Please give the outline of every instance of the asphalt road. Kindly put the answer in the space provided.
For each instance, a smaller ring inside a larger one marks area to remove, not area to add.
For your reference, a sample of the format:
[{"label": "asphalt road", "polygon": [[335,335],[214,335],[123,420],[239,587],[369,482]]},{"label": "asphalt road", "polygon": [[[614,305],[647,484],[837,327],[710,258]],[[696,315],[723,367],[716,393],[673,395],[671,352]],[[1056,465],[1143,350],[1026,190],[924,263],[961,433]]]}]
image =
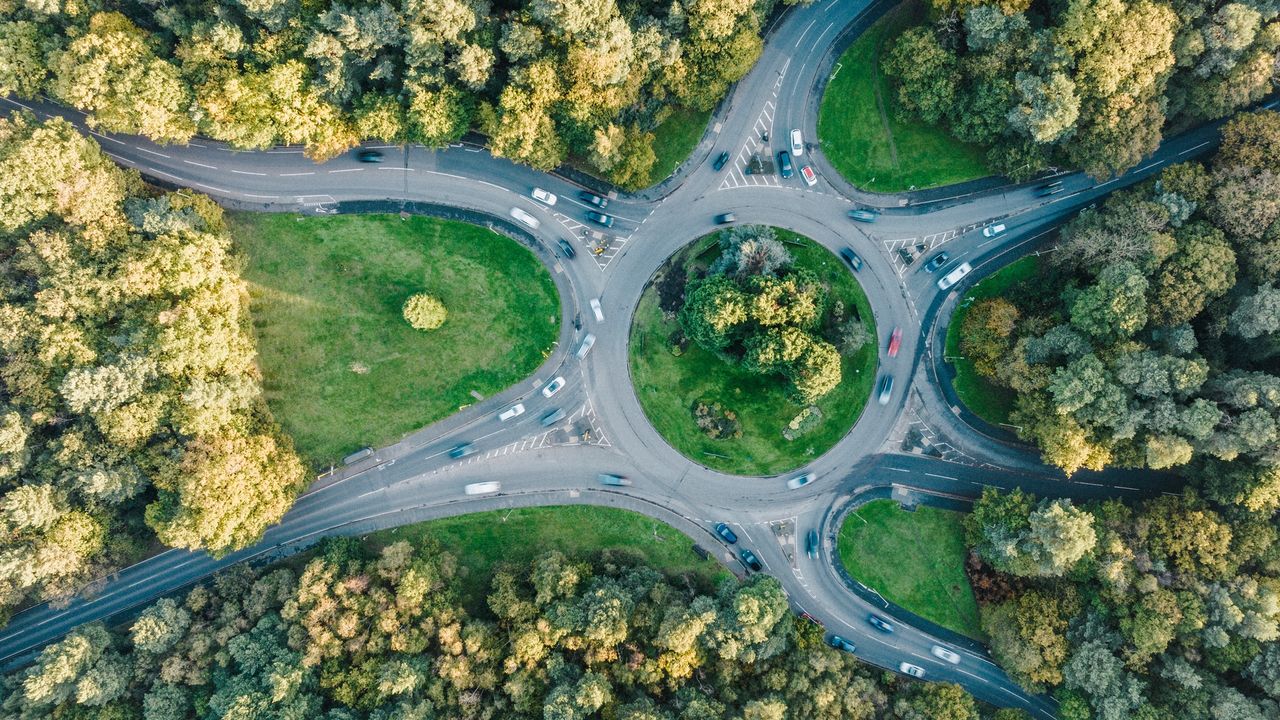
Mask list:
[{"label": "asphalt road", "polygon": [[[258,545],[216,560],[203,553],[169,550],[93,584],[93,592],[58,607],[43,604],[18,613],[0,633],[0,663],[11,670],[80,623],[126,616],[163,594],[175,592],[230,564],[288,554],[328,534],[351,534],[480,510],[544,504],[588,503],[631,508],[671,523],[707,547],[719,547],[725,564],[743,573],[732,551],[750,546],[785,588],[793,603],[857,645],[859,658],[896,671],[903,660],[924,667],[927,679],[958,682],[980,699],[1053,717],[1053,701],[1024,693],[986,658],[956,646],[962,662],[950,665],[929,652],[945,642],[903,621],[890,636],[864,622],[878,606],[849,591],[834,570],[832,507],[867,487],[901,486],[971,498],[986,485],[1026,488],[1039,494],[1085,498],[1144,495],[1171,490],[1169,477],[1126,472],[1080,473],[1070,478],[1042,464],[1029,448],[994,438],[965,423],[938,386],[935,368],[949,311],[970,284],[1029,251],[1051,251],[1052,230],[1079,209],[1166,166],[1213,149],[1218,129],[1210,125],[1169,140],[1141,166],[1121,177],[1099,182],[1078,174],[1060,175],[1066,191],[1050,198],[1036,198],[1033,185],[1002,187],[949,201],[924,203],[849,191],[843,180],[821,178],[809,188],[798,173],[789,180],[743,173],[751,154],[772,155],[784,147],[793,126],[814,142],[818,94],[841,46],[884,4],[826,0],[787,11],[772,29],[754,70],[736,86],[693,155],[663,187],[672,189],[662,198],[618,197],[605,210],[618,219],[611,230],[590,225],[571,182],[498,158],[479,147],[382,147],[387,163],[359,164],[354,152],[318,165],[295,147],[243,153],[206,140],[183,146],[159,146],[137,137],[95,135],[115,160],[165,182],[193,188],[239,208],[329,213],[343,200],[425,201],[510,220],[510,209],[521,208],[539,220],[530,231],[560,290],[565,320],[558,350],[532,378],[330,476],[322,477]],[[857,277],[871,300],[882,348],[879,372],[897,378],[889,404],[870,402],[850,434],[807,467],[820,479],[799,491],[786,491],[783,478],[740,478],[708,470],[675,452],[648,424],[631,386],[627,353],[629,319],[652,273],[678,248],[715,228],[714,216],[733,211],[739,221],[791,228],[835,250],[849,245],[866,261]],[[940,292],[936,279],[964,260],[975,268],[956,288]],[[56,105],[3,101],[45,115],[62,115],[83,126],[83,115]],[[811,561],[795,543],[814,527],[824,540],[820,557]],[[730,550],[709,531],[720,520],[733,524],[742,540]],[[845,214],[856,205],[884,207],[876,223],[853,223]],[[464,485],[493,479],[502,483],[498,495],[465,496]],[[631,487],[603,489],[595,479],[603,471],[632,478]],[[895,326],[905,331],[897,358],[884,357],[883,348]],[[930,439],[929,451],[916,455],[903,441],[910,432]],[[529,197],[534,186],[554,192],[560,200],[549,207]],[[456,461],[447,451],[462,442],[473,443],[479,453]],[[944,250],[951,258],[937,273],[922,270],[925,261]],[[548,400],[538,389],[559,374],[567,386]],[[572,355],[588,332],[598,339],[584,361]],[[496,414],[518,400],[527,412],[503,423]],[[796,163],[830,167],[812,145]],[[572,261],[559,256],[557,239],[572,241],[579,251]],[[545,428],[540,419],[559,407],[566,419]],[[899,250],[924,246],[917,261],[906,265]],[[723,150],[733,159],[720,173],[710,163]],[[989,238],[980,229],[998,221],[1008,227]],[[586,307],[592,297],[601,300],[602,322]]]}]

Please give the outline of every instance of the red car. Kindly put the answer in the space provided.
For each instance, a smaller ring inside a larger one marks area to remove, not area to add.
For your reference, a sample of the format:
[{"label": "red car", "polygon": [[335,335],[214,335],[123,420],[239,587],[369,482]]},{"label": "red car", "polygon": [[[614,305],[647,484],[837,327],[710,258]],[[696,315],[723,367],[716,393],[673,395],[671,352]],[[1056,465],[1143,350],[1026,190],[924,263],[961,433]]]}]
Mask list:
[{"label": "red car", "polygon": [[891,335],[891,338],[888,347],[888,357],[892,358],[895,357],[898,353],[901,342],[902,332],[900,328],[895,328]]}]

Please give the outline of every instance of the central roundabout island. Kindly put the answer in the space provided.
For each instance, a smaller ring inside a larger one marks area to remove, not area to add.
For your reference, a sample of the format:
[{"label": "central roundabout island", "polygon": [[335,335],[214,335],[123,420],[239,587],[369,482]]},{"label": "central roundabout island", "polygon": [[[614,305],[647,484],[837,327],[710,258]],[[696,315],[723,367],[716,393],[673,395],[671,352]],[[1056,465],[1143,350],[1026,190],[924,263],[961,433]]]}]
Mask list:
[{"label": "central roundabout island", "polygon": [[718,471],[745,476],[770,476],[803,466],[833,447],[853,426],[867,401],[875,375],[878,342],[870,305],[849,264],[809,238],[781,229],[762,226],[737,226],[699,238],[672,255],[652,276],[634,312],[630,338],[630,369],[637,396],[650,422],[668,443],[691,460]]}]

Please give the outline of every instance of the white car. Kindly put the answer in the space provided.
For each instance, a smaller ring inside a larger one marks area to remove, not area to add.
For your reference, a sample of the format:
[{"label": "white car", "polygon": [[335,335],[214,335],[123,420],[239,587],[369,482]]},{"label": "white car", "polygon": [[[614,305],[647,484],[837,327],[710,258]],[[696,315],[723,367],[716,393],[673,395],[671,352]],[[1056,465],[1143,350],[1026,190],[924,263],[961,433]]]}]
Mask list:
[{"label": "white car", "polygon": [[565,380],[562,376],[558,376],[542,388],[543,397],[550,398],[565,386]]},{"label": "white car", "polygon": [[604,318],[600,302],[598,298],[591,298],[589,304],[597,322],[603,322]]},{"label": "white car", "polygon": [[804,144],[801,129],[793,129],[790,134],[791,152],[794,158],[798,158],[804,155]]},{"label": "white car", "polygon": [[1002,223],[990,225],[983,228],[982,232],[983,236],[989,238],[997,236],[1006,231],[1006,225]]},{"label": "white car", "polygon": [[930,649],[933,655],[947,662],[954,664],[959,664],[961,659],[960,655],[946,648],[935,645]]},{"label": "white car", "polygon": [[812,482],[817,476],[813,473],[807,473],[794,477],[787,481],[787,488],[793,490],[801,488]]},{"label": "white car", "polygon": [[557,201],[557,196],[550,192],[540,188],[535,187],[530,194],[532,198],[549,206],[554,206]]},{"label": "white car", "polygon": [[584,336],[584,337],[576,353],[576,357],[580,360],[585,358],[595,344],[596,338],[593,334],[589,333]]},{"label": "white car", "polygon": [[522,403],[517,403],[499,414],[499,419],[504,422],[525,413],[525,408]]},{"label": "white car", "polygon": [[510,213],[511,217],[523,224],[532,229],[537,229],[540,225],[540,221],[527,212],[520,208],[511,208]]},{"label": "white car", "polygon": [[973,268],[965,261],[937,281],[939,289],[944,290],[948,289],[970,272]]},{"label": "white car", "polygon": [[900,671],[905,674],[909,675],[916,678],[923,678],[925,674],[924,668],[905,662],[900,663]]},{"label": "white car", "polygon": [[482,482],[469,484],[464,487],[465,494],[470,495],[480,495],[498,493],[501,489],[501,484],[497,481]]},{"label": "white car", "polygon": [[808,186],[814,186],[817,182],[817,177],[815,172],[810,165],[801,166],[801,175]]}]

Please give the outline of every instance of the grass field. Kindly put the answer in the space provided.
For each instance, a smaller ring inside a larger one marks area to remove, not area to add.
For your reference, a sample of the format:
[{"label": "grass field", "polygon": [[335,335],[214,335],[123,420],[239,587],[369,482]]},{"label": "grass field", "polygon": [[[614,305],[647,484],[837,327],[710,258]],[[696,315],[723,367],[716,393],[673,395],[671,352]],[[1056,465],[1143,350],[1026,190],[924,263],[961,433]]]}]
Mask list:
[{"label": "grass field", "polygon": [[[313,466],[324,466],[365,445],[380,446],[475,402],[472,391],[486,396],[500,391],[534,372],[558,337],[560,313],[557,293],[548,272],[530,251],[513,241],[476,225],[415,216],[357,215],[300,218],[291,214],[231,213],[228,217],[238,248],[243,253],[267,401],[277,419]],[[444,327],[427,333],[412,329],[400,314],[405,299],[420,291],[438,296],[450,311]]]},{"label": "grass field", "polygon": [[1011,287],[1032,277],[1038,271],[1040,259],[1035,256],[1026,256],[1004,267],[972,288],[954,312],[948,327],[946,342],[946,356],[952,358],[956,373],[953,386],[960,401],[972,412],[986,421],[994,424],[1007,423],[1014,407],[1015,393],[1008,388],[994,384],[976,372],[971,362],[963,358],[960,348],[961,334],[960,329],[972,301],[1004,295]]},{"label": "grass field", "polygon": [[675,528],[641,514],[625,510],[588,506],[570,505],[516,509],[477,513],[410,525],[369,534],[365,542],[371,550],[402,539],[417,543],[425,539],[433,540],[457,557],[465,604],[473,613],[482,607],[496,566],[503,562],[523,564],[550,550],[558,550],[567,556],[589,558],[603,552],[628,554],[669,575],[687,575],[708,591],[733,575],[715,560],[702,560],[691,551],[692,540]]},{"label": "grass field", "polygon": [[893,500],[878,500],[867,504],[846,518],[838,539],[838,553],[845,568],[852,576],[902,607],[938,624],[979,640],[983,639],[975,601],[963,569],[966,552],[961,513],[921,505],[915,512],[906,512]]},{"label": "grass field", "polygon": [[679,108],[654,130],[654,149],[657,159],[650,173],[649,184],[653,185],[663,180],[672,173],[674,169],[690,155],[706,130],[711,112]]},{"label": "grass field", "polygon": [[[790,442],[782,436],[782,430],[804,408],[788,400],[785,380],[769,379],[740,370],[692,344],[679,358],[671,353],[669,339],[679,322],[663,318],[654,284],[644,291],[633,320],[630,347],[632,380],[642,407],[657,431],[677,450],[699,463],[723,472],[745,475],[772,475],[803,465],[826,451],[847,433],[860,414],[873,384],[877,359],[877,343],[868,343],[856,355],[842,359],[842,384],[816,403],[824,415],[820,425]],[[788,246],[798,266],[810,268],[829,286],[831,297],[842,299],[849,308],[856,308],[874,339],[875,331],[871,309],[861,287],[839,259],[809,239],[779,229],[778,236],[800,244]],[[743,437],[714,440],[706,436],[696,425],[690,407],[699,399],[717,401],[738,414]],[[696,257],[686,270],[711,262],[718,250],[698,257],[697,250],[715,245],[713,236],[696,242],[675,258]]]},{"label": "grass field", "polygon": [[881,71],[878,58],[904,29],[925,20],[923,6],[919,3],[909,3],[892,10],[859,37],[840,59],[835,75],[826,88],[820,109],[818,132],[823,152],[837,170],[850,182],[862,189],[879,192],[892,192],[950,184],[990,175],[984,161],[985,149],[955,140],[944,129],[916,122],[902,122],[897,115],[896,93]]}]

